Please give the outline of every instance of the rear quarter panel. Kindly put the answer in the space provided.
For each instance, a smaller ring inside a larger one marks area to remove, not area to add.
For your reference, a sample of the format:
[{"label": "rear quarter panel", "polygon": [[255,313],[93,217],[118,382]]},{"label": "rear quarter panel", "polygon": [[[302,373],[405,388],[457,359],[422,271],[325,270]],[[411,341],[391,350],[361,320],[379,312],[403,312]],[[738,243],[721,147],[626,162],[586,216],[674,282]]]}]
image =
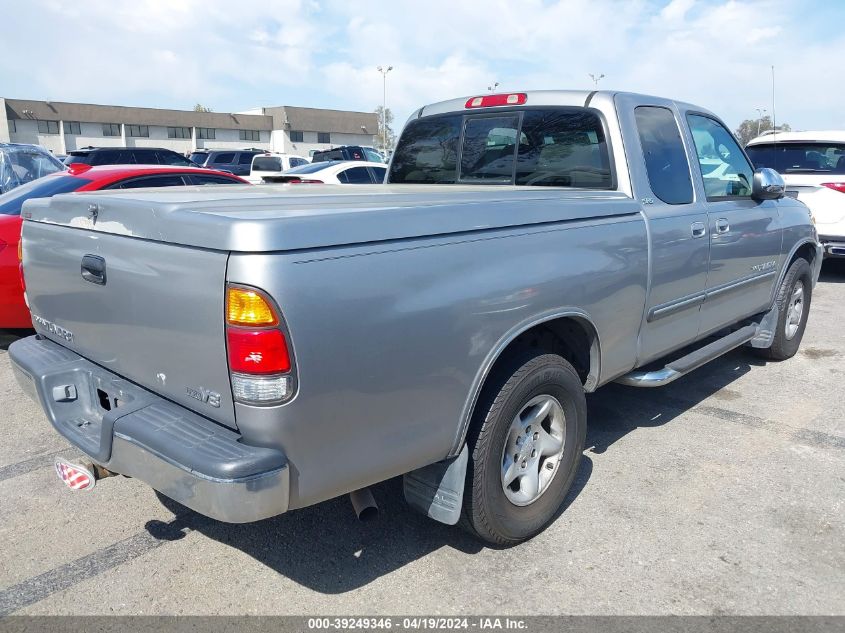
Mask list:
[{"label": "rear quarter panel", "polygon": [[299,391],[292,401],[279,407],[259,408],[236,404],[236,421],[247,442],[283,448],[291,464],[291,507],[302,507],[394,476],[442,459],[452,450],[475,389],[499,348],[527,325],[548,315],[574,309],[589,316],[601,338],[602,376],[617,375],[633,367],[644,299],[647,270],[647,242],[644,224],[639,215],[479,232],[463,235],[274,254],[231,254],[227,274],[228,281],[262,287],[278,301],[288,325],[299,371]]}]

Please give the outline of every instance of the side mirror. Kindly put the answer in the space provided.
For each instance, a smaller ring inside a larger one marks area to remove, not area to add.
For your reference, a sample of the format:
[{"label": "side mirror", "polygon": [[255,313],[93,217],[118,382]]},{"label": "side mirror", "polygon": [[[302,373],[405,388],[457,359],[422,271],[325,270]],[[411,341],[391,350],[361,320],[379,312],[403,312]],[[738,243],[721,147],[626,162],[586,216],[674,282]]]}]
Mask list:
[{"label": "side mirror", "polygon": [[761,168],[754,171],[751,197],[756,200],[773,200],[782,198],[785,193],[785,184],[783,179],[778,172],[770,168]]}]

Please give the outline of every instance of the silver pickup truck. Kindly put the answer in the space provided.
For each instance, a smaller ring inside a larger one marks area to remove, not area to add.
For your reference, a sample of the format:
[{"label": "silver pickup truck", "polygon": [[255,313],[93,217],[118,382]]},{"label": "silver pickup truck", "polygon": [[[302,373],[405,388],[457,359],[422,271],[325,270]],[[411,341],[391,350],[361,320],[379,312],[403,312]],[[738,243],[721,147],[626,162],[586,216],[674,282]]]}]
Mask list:
[{"label": "silver pickup truck", "polygon": [[384,185],[338,188],[320,185],[168,189],[62,195],[25,204],[23,236],[23,277],[37,335],[15,342],[8,352],[21,387],[40,403],[56,430],[90,458],[90,464],[58,463],[57,472],[73,488],[83,489],[111,473],[137,477],[181,504],[225,522],[247,522],[274,516],[402,475],[407,502],[438,521],[462,524],[485,541],[508,545],[533,536],[553,519],[574,479],[586,438],[585,395],[614,380],[635,387],[662,386],[741,344],[774,361],[794,356],[802,338],[822,255],[807,207],[787,197],[777,172],[754,169],[724,123],[703,108],[660,98],[612,92],[540,91],[459,99],[426,106],[413,114],[401,135]]}]

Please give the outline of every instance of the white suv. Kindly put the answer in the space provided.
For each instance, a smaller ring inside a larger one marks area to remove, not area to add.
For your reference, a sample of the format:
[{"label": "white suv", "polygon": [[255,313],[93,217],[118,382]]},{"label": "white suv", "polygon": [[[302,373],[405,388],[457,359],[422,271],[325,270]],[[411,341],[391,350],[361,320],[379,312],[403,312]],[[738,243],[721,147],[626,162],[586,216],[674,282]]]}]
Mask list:
[{"label": "white suv", "polygon": [[249,174],[243,177],[252,184],[262,184],[264,176],[277,176],[282,172],[292,168],[308,164],[310,161],[304,157],[280,153],[268,153],[262,154],[258,154],[253,157]]},{"label": "white suv", "polygon": [[786,194],[799,199],[807,205],[814,217],[820,240],[823,244],[825,256],[845,257],[845,131],[807,131],[803,132],[770,132],[749,141],[745,149],[756,168],[769,167],[778,171],[783,177],[786,184]]}]

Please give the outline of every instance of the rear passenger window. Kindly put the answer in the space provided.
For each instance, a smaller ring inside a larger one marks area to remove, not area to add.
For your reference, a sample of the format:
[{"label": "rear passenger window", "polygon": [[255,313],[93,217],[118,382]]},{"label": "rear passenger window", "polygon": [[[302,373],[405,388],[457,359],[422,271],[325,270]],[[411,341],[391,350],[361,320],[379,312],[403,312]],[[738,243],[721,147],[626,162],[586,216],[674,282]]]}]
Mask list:
[{"label": "rear passenger window", "polygon": [[135,164],[134,158],[130,152],[115,150],[106,150],[104,151],[98,151],[92,154],[93,158],[90,164],[95,165],[130,164]]},{"label": "rear passenger window", "polygon": [[238,165],[250,165],[255,154],[245,153],[239,154]]},{"label": "rear passenger window", "polygon": [[686,204],[693,202],[693,192],[688,162],[678,126],[672,111],[666,108],[653,106],[640,106],[635,109],[635,117],[649,181],[652,191],[659,199],[668,204]]},{"label": "rear passenger window", "polygon": [[235,153],[221,153],[214,157],[212,161],[215,164],[233,164],[235,157]]},{"label": "rear passenger window", "polygon": [[339,173],[338,177],[342,182],[350,184],[373,184],[369,171],[366,167],[354,167]]},{"label": "rear passenger window", "polygon": [[157,187],[180,186],[185,184],[180,175],[163,175],[157,176],[144,177],[130,180],[118,184],[116,188],[124,189]]},{"label": "rear passenger window", "polygon": [[739,147],[732,134],[718,122],[705,116],[691,114],[687,117],[693,137],[702,174],[707,200],[715,200],[736,197],[750,197],[754,170]]}]

